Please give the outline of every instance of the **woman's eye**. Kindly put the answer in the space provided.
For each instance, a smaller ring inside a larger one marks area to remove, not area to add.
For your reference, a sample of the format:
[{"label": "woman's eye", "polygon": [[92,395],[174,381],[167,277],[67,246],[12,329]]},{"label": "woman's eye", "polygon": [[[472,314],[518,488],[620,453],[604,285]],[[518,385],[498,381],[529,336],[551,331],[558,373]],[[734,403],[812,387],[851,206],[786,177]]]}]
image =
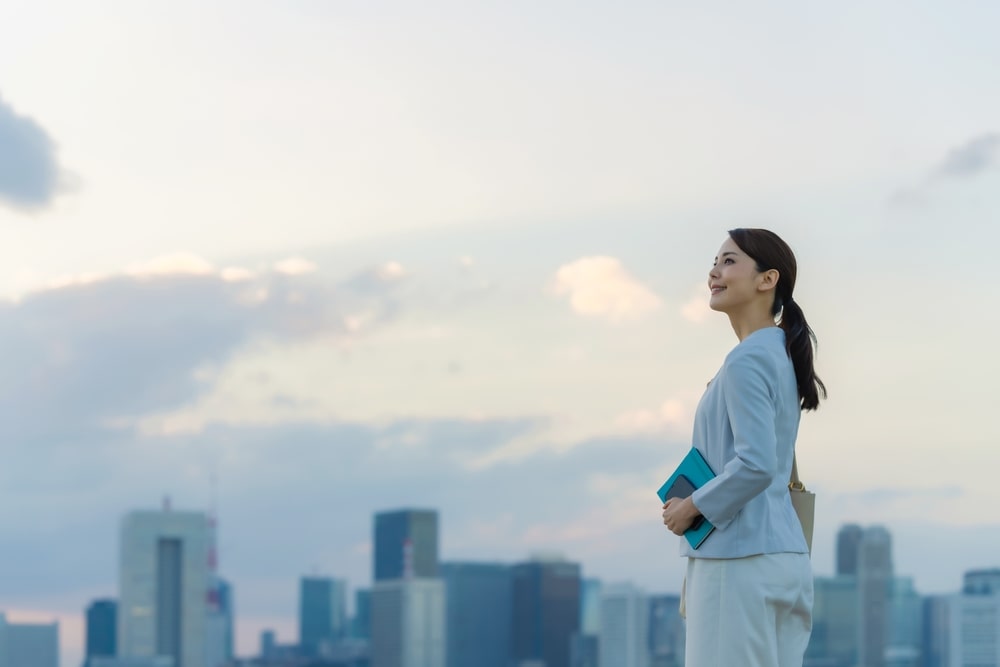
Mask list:
[{"label": "woman's eye", "polygon": [[731,258],[726,258],[723,263],[730,264],[734,263],[734,260]]}]

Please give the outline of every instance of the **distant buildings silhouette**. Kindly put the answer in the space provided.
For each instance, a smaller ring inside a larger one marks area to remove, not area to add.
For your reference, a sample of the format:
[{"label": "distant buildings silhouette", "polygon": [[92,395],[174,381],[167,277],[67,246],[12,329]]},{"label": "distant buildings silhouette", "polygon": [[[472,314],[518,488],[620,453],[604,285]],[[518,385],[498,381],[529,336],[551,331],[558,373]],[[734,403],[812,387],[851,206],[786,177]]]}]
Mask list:
[{"label": "distant buildings silhouette", "polygon": [[[167,506],[158,511],[129,512],[122,521],[119,551],[119,599],[95,599],[86,609],[86,657],[83,667],[681,667],[684,663],[684,627],[677,595],[652,595],[629,583],[583,578],[580,564],[556,556],[536,557],[517,563],[439,561],[439,517],[435,510],[402,508],[373,515],[372,585],[350,593],[346,579],[315,575],[299,579],[298,637],[295,643],[281,643],[273,629],[261,632],[259,656],[238,659],[233,655],[234,599],[232,587],[216,573],[215,523],[207,513],[174,511]],[[842,525],[836,539],[836,574],[815,579],[814,625],[804,667],[1000,667],[1000,568],[966,571],[961,591],[948,595],[920,596],[911,578],[894,573],[891,535],[883,526]],[[0,667],[58,667],[58,624],[11,624],[0,612]]]}]

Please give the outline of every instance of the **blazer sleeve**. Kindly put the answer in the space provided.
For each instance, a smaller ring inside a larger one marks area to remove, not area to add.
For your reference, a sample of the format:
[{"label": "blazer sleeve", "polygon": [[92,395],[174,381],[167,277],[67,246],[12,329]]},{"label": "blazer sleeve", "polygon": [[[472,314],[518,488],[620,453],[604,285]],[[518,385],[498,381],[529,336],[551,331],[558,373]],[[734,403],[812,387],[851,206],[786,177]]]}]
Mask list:
[{"label": "blazer sleeve", "polygon": [[721,377],[723,397],[734,441],[734,455],[715,478],[694,492],[691,498],[701,514],[718,529],[725,529],[748,502],[769,487],[777,473],[777,447],[775,427],[777,392],[775,371],[768,372],[769,365],[766,353],[749,351],[731,357]]}]

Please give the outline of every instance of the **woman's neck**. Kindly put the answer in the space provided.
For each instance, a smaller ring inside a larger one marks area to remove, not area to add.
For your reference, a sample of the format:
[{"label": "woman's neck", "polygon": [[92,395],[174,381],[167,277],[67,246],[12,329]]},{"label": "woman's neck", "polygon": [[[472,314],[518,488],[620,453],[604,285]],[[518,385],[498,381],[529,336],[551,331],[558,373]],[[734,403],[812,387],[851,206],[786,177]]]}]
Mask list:
[{"label": "woman's neck", "polygon": [[748,336],[756,331],[764,328],[775,327],[776,325],[773,317],[766,313],[754,312],[756,313],[744,313],[742,317],[735,314],[729,314],[730,318],[731,324],[738,338],[741,342]]}]

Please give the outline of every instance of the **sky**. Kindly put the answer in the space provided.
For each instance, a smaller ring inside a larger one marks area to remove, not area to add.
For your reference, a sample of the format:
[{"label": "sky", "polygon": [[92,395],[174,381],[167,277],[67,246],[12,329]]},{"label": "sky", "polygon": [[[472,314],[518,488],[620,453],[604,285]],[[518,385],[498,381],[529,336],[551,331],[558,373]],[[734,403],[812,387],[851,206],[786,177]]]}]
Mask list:
[{"label": "sky", "polygon": [[834,534],[843,523],[884,524],[893,534],[895,568],[926,594],[957,591],[965,569],[1000,566],[999,422],[994,421],[1000,300],[993,289],[1000,195],[999,7],[993,2],[796,3],[554,2],[74,2],[14,0],[0,4],[0,409],[0,608],[11,620],[60,621],[63,666],[81,661],[83,608],[96,597],[117,596],[118,526],[125,512],[161,506],[217,511],[221,573],[235,585],[239,653],[254,653],[261,628],[277,628],[280,641],[295,641],[298,577],[315,573],[347,578],[353,590],[370,584],[372,513],[407,506],[440,510],[442,559],[514,562],[553,551],[582,564],[584,575],[675,593],[684,573],[675,538],[664,531],[655,491],[689,447],[693,413],[702,390],[737,341],[726,318],[707,309],[707,271],[729,228],[761,225],[781,234],[799,257],[796,296],[819,339],[817,367],[830,398],[801,421],[799,472],[818,498],[813,563],[817,575],[832,574]]}]

